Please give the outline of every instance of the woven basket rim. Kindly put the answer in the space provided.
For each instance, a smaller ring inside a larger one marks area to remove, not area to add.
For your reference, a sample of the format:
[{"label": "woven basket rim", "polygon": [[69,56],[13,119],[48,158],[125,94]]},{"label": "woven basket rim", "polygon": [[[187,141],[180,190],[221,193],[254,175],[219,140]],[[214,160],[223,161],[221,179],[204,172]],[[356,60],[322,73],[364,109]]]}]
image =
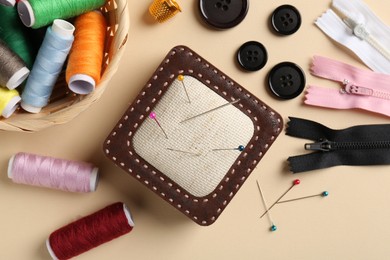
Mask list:
[{"label": "woven basket rim", "polygon": [[109,50],[110,60],[103,74],[99,83],[93,92],[85,96],[76,95],[70,100],[65,101],[62,108],[53,112],[45,112],[44,108],[41,113],[35,114],[30,114],[26,112],[16,113],[8,118],[4,118],[0,117],[0,130],[9,131],[35,132],[49,127],[54,125],[63,124],[73,119],[99,99],[106,89],[111,79],[117,71],[121,59],[124,53],[127,41],[129,28],[130,24],[129,15],[127,8],[127,0],[107,0],[105,5],[102,9],[102,11],[110,21],[108,23],[114,30],[113,36],[110,43]]}]

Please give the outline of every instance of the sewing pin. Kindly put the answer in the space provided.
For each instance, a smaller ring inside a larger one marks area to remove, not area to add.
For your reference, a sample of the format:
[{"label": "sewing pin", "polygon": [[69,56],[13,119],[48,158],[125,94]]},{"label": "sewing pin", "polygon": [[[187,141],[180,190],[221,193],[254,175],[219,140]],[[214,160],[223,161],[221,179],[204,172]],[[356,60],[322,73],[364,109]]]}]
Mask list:
[{"label": "sewing pin", "polygon": [[181,75],[178,75],[177,79],[181,82],[183,87],[189,103],[191,103],[186,87],[184,83],[184,76],[180,74]]},{"label": "sewing pin", "polygon": [[219,106],[209,110],[201,113],[199,114],[186,119],[180,122],[181,123],[185,122],[190,120],[201,116],[207,114],[216,110],[224,107],[230,105],[234,104],[240,101],[240,99],[238,99],[233,101]]},{"label": "sewing pin", "polygon": [[200,156],[202,154],[198,153],[195,153],[193,152],[180,150],[171,148],[166,148],[166,149],[171,151],[183,153],[192,155],[196,156]]},{"label": "sewing pin", "polygon": [[330,194],[329,193],[328,191],[325,191],[319,194],[307,196],[302,197],[298,198],[292,199],[281,201],[278,202],[278,204],[283,203],[295,201],[309,198],[317,197],[321,196],[319,197],[326,197]]},{"label": "sewing pin", "polygon": [[242,145],[237,146],[239,147],[234,148],[230,148],[216,149],[211,150],[213,151],[218,151],[231,150],[235,150],[242,151],[246,148]]},{"label": "sewing pin", "polygon": [[167,139],[168,139],[168,137],[166,133],[160,124],[156,117],[156,113],[155,112],[151,112],[149,116],[149,118],[153,119],[157,124],[164,134]]},{"label": "sewing pin", "polygon": [[300,180],[299,179],[295,179],[297,180],[294,180],[292,186],[288,189],[267,209],[260,217],[261,218],[270,210],[287,194],[293,187],[300,184]]},{"label": "sewing pin", "polygon": [[[266,209],[268,208],[266,201],[259,183],[258,180],[256,180],[259,192],[260,192],[261,197],[263,204]],[[272,231],[276,231],[277,229],[276,225],[274,225],[274,223],[269,212],[267,213],[268,217],[268,218],[271,224],[270,230]]]}]

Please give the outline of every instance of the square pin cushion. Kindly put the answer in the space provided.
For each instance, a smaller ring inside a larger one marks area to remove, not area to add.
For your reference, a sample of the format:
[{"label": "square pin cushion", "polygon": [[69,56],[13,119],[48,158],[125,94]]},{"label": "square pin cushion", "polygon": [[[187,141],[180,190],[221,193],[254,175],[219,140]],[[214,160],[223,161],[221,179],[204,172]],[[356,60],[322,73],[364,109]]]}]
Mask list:
[{"label": "square pin cushion", "polygon": [[280,115],[191,49],[185,46],[177,46],[170,51],[106,139],[104,145],[104,152],[114,163],[135,178],[170,204],[197,223],[205,226],[214,223],[255,168],[280,133],[283,127],[283,121]]}]

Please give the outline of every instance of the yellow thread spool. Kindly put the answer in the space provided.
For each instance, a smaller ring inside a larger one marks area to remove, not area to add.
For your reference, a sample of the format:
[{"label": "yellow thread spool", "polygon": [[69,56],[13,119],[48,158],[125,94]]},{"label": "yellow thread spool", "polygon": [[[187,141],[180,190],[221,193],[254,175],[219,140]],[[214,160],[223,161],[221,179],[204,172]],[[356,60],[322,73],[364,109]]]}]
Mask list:
[{"label": "yellow thread spool", "polygon": [[12,115],[18,106],[18,105],[21,100],[21,99],[17,90],[11,90],[1,87],[0,88],[0,113],[3,117],[7,118]]},{"label": "yellow thread spool", "polygon": [[149,10],[150,14],[160,23],[164,22],[169,19],[171,18],[179,12],[181,12],[180,6],[178,4],[175,0],[154,0],[154,2],[150,5]]}]

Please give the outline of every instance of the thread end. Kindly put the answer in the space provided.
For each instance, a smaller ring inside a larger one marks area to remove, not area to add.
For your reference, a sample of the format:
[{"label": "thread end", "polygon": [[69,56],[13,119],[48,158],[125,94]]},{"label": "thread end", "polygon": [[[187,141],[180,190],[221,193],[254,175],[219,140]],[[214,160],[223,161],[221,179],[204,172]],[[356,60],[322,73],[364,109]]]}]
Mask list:
[{"label": "thread end", "polygon": [[27,0],[22,0],[17,4],[17,8],[19,16],[24,25],[28,27],[32,27],[35,23],[35,17],[34,12],[31,5],[30,4]]},{"label": "thread end", "polygon": [[12,98],[11,99],[3,110],[2,112],[2,116],[5,118],[9,118],[15,111],[17,109],[18,105],[19,104],[21,100],[20,96],[15,96]]},{"label": "thread end", "polygon": [[21,103],[21,107],[26,111],[32,113],[38,113],[40,112],[42,108],[38,107],[35,107],[26,103],[22,101]]},{"label": "thread end", "polygon": [[72,76],[71,76],[69,80],[69,84],[68,85],[70,90],[77,94],[85,95],[91,93],[95,88],[96,83],[94,79],[91,77],[87,75],[83,74],[76,74]]},{"label": "thread end", "polygon": [[70,39],[74,36],[73,35],[75,28],[72,24],[64,20],[60,19],[55,19],[53,22],[52,29],[53,33],[54,33],[60,37],[66,39]]},{"label": "thread end", "polygon": [[15,0],[0,0],[0,4],[6,6],[14,6],[15,4]]},{"label": "thread end", "polygon": [[99,170],[96,166],[92,171],[90,179],[90,191],[92,192],[96,191],[99,178],[98,170]]},{"label": "thread end", "polygon": [[128,221],[128,224],[133,228],[135,225],[130,212],[126,205],[123,202],[123,209],[125,214]]},{"label": "thread end", "polygon": [[22,68],[15,72],[6,84],[7,88],[11,89],[11,90],[16,88],[21,84],[24,82],[24,81],[28,76],[30,72],[30,70],[26,67],[22,67]]},{"label": "thread end", "polygon": [[13,179],[13,162],[14,164],[15,155],[13,155],[10,159],[8,165],[7,174],[9,179]]},{"label": "thread end", "polygon": [[53,260],[58,260],[58,259],[55,254],[53,250],[52,249],[51,244],[50,246],[50,241],[48,238],[46,241],[46,246],[48,251],[50,255]]}]

